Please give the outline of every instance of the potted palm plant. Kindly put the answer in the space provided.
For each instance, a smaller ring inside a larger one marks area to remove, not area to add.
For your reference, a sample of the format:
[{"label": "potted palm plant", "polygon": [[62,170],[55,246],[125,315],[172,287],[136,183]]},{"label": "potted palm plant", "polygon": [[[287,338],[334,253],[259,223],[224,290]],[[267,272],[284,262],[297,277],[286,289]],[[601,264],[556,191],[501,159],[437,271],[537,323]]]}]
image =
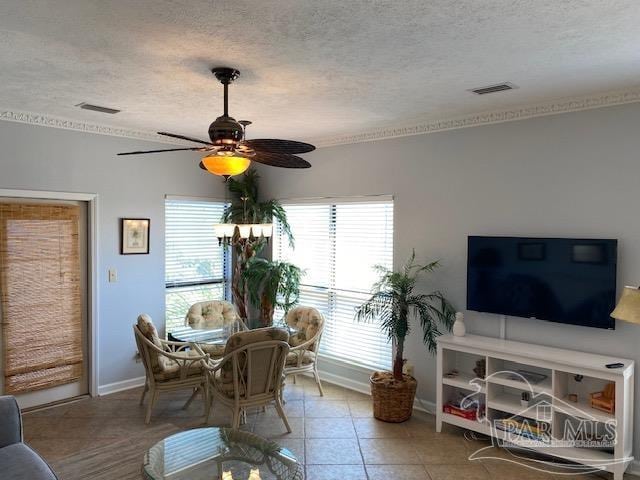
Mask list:
[{"label": "potted palm plant", "polygon": [[403,373],[405,339],[410,332],[410,320],[415,317],[419,320],[423,333],[423,341],[432,354],[436,349],[436,339],[440,334],[439,325],[450,331],[455,320],[455,310],[442,294],[437,291],[426,294],[414,292],[418,278],[422,275],[433,271],[440,265],[437,261],[422,265],[415,264],[415,250],[399,273],[382,266],[374,267],[381,275],[380,280],[374,284],[371,298],[357,309],[355,318],[359,321],[381,321],[381,327],[393,343],[395,351],[392,372],[374,372],[370,378],[375,418],[389,422],[403,422],[411,417],[417,384],[416,379]]},{"label": "potted palm plant", "polygon": [[297,303],[299,296],[300,280],[303,273],[300,268],[288,262],[276,261],[270,261],[260,257],[253,257],[247,263],[243,276],[250,302],[260,310],[260,322],[264,327],[273,325],[273,319],[275,308],[281,308],[286,313]]}]

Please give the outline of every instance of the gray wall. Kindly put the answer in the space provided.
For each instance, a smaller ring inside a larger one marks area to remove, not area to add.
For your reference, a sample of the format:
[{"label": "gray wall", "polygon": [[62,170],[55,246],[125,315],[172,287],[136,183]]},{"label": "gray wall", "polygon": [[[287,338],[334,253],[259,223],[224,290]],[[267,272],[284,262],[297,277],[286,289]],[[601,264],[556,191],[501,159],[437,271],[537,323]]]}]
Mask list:
[{"label": "gray wall", "polygon": [[[591,237],[619,238],[619,286],[640,284],[640,222],[638,218],[638,187],[640,179],[640,134],[640,104],[634,104],[486,126],[361,144],[324,148],[306,156],[313,165],[309,171],[286,171],[282,169],[262,169],[266,195],[281,198],[393,194],[395,198],[395,264],[401,264],[414,246],[420,260],[440,259],[444,266],[422,288],[442,289],[459,310],[464,310],[466,294],[466,237],[471,234]],[[640,360],[640,327],[617,321],[616,331],[610,331],[513,318],[507,319],[507,337],[511,339]],[[417,325],[408,343],[408,357],[416,366],[420,398],[435,402],[435,359],[423,348]],[[466,316],[468,329],[476,333],[499,337],[499,316],[469,312]]]},{"label": "gray wall", "polygon": [[[224,198],[223,182],[219,179],[198,169],[198,155],[182,152],[143,156],[117,157],[116,152],[169,147],[155,143],[0,121],[0,188],[95,193],[99,195],[99,353],[99,386],[145,375],[141,365],[134,362],[135,345],[131,326],[140,312],[149,313],[160,329],[164,324],[164,195],[171,194]],[[119,255],[119,217],[147,217],[151,219],[150,255]],[[118,270],[118,283],[108,283],[107,269],[112,267]]]}]

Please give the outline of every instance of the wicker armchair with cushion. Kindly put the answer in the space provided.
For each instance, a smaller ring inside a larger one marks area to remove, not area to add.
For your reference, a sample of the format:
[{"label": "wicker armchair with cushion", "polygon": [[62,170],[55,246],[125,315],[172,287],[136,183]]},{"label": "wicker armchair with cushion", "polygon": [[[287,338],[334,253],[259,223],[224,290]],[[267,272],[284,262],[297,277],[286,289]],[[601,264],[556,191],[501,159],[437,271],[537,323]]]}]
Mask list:
[{"label": "wicker armchair with cushion", "polygon": [[[197,302],[190,307],[185,317],[185,325],[194,329],[209,329],[222,328],[226,326],[238,325],[241,330],[247,330],[239,315],[234,305],[230,302],[217,300],[209,301]],[[210,354],[214,358],[223,356],[224,352],[224,345],[200,345],[204,352]]]},{"label": "wicker armchair with cushion", "polygon": [[146,413],[145,423],[149,424],[153,407],[159,392],[186,389],[192,389],[193,393],[183,408],[186,409],[199,391],[203,392],[205,399],[205,412],[207,411],[208,395],[206,371],[202,368],[202,361],[207,361],[210,356],[194,348],[194,344],[186,342],[171,342],[160,338],[150,317],[144,313],[138,317],[137,323],[133,327],[138,350],[145,368],[146,380],[140,403],[143,404],[147,390],[150,395]]},{"label": "wicker armchair with cushion", "polygon": [[242,415],[246,408],[264,406],[273,403],[289,434],[291,429],[281,404],[281,390],[283,386],[283,374],[284,366],[289,349],[289,333],[283,328],[262,328],[238,333],[231,336],[227,342],[224,357],[219,360],[211,360],[203,363],[209,374],[209,383],[210,407],[215,399],[233,410],[232,427],[239,428]]},{"label": "wicker armchair with cushion", "polygon": [[325,323],[324,318],[318,310],[312,307],[298,306],[290,310],[287,315],[285,320],[288,326],[297,332],[289,338],[290,350],[287,359],[285,369],[285,376],[293,375],[295,380],[295,375],[299,374],[310,373],[314,376],[320,395],[324,395],[317,369],[317,355]]},{"label": "wicker armchair with cushion", "polygon": [[185,325],[195,329],[208,329],[222,327],[233,323],[239,320],[239,316],[235,307],[232,303],[225,301],[203,301],[191,305],[185,317]]}]

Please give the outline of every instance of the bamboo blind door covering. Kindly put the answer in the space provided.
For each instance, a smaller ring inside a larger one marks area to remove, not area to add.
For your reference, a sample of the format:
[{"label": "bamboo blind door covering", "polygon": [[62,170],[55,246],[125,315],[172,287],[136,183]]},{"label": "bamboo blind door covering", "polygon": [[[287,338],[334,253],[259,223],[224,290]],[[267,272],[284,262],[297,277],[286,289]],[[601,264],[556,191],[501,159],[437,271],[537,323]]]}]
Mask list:
[{"label": "bamboo blind door covering", "polygon": [[14,394],[47,388],[76,381],[82,377],[83,369],[82,309],[79,234],[80,208],[72,205],[0,203],[0,298],[5,392]]}]

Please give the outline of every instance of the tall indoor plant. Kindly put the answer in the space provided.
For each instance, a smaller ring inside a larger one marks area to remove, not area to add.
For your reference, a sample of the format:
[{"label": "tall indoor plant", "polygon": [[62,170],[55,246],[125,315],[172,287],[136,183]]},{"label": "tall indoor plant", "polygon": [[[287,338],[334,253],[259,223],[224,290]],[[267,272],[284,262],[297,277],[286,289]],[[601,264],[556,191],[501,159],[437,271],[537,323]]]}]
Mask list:
[{"label": "tall indoor plant", "polygon": [[439,325],[451,331],[455,316],[455,310],[442,294],[437,291],[427,294],[415,292],[416,283],[421,275],[432,272],[440,265],[438,261],[423,265],[415,264],[415,251],[414,251],[400,272],[395,272],[383,266],[375,266],[376,270],[381,274],[379,281],[374,284],[371,298],[357,309],[355,318],[359,321],[381,321],[381,327],[394,344],[393,372],[375,372],[371,377],[371,384],[374,403],[374,416],[381,420],[396,422],[407,420],[411,416],[417,383],[413,377],[403,374],[405,340],[410,331],[410,319],[417,318],[420,322],[423,333],[423,341],[431,353],[436,351],[436,337],[440,334]]},{"label": "tall indoor plant", "polygon": [[276,261],[270,261],[263,258],[255,257],[248,261],[244,274],[245,285],[249,295],[249,299],[254,306],[260,309],[260,319],[262,326],[272,326],[275,308],[281,308],[286,312],[297,303],[299,297],[300,283],[302,272],[300,268],[288,262]]},{"label": "tall indoor plant", "polygon": [[[293,237],[287,219],[286,213],[280,203],[276,200],[259,201],[259,175],[254,168],[249,168],[241,177],[228,179],[227,186],[232,197],[230,205],[225,212],[222,220],[226,223],[231,222],[239,224],[271,223],[276,220],[291,245],[293,245]],[[246,320],[249,313],[249,300],[244,273],[250,260],[262,251],[268,241],[264,237],[245,239],[241,239],[236,231],[231,243],[234,253],[234,268],[231,287],[233,300],[241,317]]]}]

